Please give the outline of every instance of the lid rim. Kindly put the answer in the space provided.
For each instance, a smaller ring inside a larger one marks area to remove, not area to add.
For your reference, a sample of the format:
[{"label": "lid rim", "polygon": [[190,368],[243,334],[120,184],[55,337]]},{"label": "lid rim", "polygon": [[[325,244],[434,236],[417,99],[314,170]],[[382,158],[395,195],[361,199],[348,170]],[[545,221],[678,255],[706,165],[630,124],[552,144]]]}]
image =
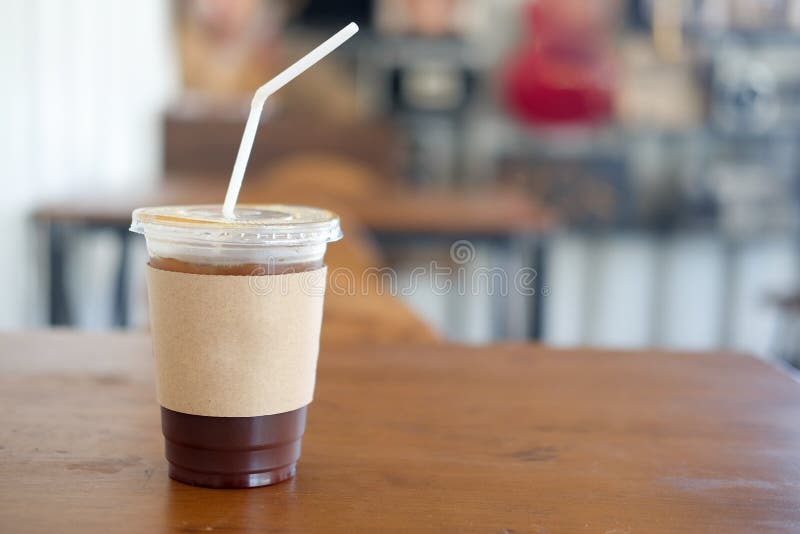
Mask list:
[{"label": "lid rim", "polygon": [[152,237],[189,240],[205,244],[224,243],[240,245],[297,245],[332,242],[343,238],[339,216],[329,210],[303,206],[275,204],[237,206],[237,212],[244,212],[245,218],[231,220],[222,216],[221,205],[181,205],[138,208],[133,211],[130,231]]}]

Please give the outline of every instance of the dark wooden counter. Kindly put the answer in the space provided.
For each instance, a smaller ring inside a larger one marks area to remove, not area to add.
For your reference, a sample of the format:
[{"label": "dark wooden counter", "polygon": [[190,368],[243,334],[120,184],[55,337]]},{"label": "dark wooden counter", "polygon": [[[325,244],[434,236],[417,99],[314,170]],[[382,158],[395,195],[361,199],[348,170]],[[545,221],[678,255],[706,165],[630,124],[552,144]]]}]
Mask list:
[{"label": "dark wooden counter", "polygon": [[149,338],[136,334],[87,335],[63,331],[0,335],[0,532],[292,531],[389,532],[407,529],[435,532],[784,532],[800,530],[800,386],[788,375],[748,357],[719,354],[616,353],[584,350],[560,351],[529,345],[470,348],[444,345],[372,347],[324,344],[317,387],[297,478],[274,487],[231,491],[193,488],[167,479],[154,393]]}]

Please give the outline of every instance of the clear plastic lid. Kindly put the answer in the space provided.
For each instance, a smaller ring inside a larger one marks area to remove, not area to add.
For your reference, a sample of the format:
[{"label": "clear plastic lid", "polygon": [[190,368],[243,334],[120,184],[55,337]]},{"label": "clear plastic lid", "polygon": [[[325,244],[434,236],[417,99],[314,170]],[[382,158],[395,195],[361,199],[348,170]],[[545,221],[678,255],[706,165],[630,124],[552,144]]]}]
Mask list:
[{"label": "clear plastic lid", "polygon": [[133,212],[130,230],[147,236],[185,241],[199,241],[209,243],[229,243],[268,246],[290,246],[332,242],[342,238],[339,216],[328,210],[308,207],[275,204],[271,205],[238,205],[235,211],[236,219],[227,219],[222,214],[222,207],[218,205],[171,206],[139,208]]}]

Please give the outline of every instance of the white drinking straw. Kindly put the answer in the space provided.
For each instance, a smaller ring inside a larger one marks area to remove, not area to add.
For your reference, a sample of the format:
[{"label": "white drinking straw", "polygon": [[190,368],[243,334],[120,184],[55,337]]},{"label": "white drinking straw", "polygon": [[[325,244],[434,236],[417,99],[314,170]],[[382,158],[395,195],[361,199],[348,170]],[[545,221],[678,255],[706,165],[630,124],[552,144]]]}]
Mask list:
[{"label": "white drinking straw", "polygon": [[253,98],[250,111],[232,173],[223,206],[223,216],[227,218],[235,218],[234,210],[242,184],[247,164],[264,104],[267,98],[340,46],[359,30],[358,25],[352,22],[305,56],[258,89]]}]

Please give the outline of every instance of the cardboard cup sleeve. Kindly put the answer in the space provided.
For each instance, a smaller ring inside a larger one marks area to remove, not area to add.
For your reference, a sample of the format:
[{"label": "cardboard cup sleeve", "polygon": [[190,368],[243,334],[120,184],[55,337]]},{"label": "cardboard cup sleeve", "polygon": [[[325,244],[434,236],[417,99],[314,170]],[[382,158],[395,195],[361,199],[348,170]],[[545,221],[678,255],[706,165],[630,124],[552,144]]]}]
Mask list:
[{"label": "cardboard cup sleeve", "polygon": [[298,273],[258,276],[206,275],[171,272],[148,267],[147,278],[152,336],[157,370],[157,394],[160,405],[171,410],[188,414],[223,417],[252,417],[288,412],[308,405],[313,399],[327,268]]}]

